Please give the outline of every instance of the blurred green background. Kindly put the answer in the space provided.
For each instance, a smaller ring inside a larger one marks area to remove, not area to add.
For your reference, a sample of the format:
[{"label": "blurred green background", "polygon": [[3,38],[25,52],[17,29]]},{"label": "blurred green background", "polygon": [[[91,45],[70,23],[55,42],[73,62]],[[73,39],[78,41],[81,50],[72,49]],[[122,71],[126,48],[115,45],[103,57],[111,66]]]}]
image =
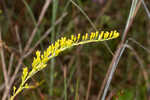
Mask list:
[{"label": "blurred green background", "polygon": [[[115,29],[120,32],[120,37],[116,39],[107,41],[107,45],[113,53],[116,51],[119,44],[123,35],[129,14],[132,2],[132,0],[74,0],[75,4],[69,0],[0,0],[0,27],[2,35],[2,40],[0,43],[3,47],[6,66],[8,70],[9,68],[10,59],[13,53],[14,53],[13,61],[10,76],[13,75],[19,59],[22,57],[24,48],[27,44],[35,27],[38,27],[30,47],[28,48],[33,48],[39,40],[38,46],[36,46],[32,53],[29,54],[23,61],[22,66],[18,72],[17,77],[13,84],[14,85],[19,86],[21,79],[20,75],[21,75],[23,65],[24,66],[28,66],[30,69],[33,59],[36,50],[44,51],[49,45],[62,36],[68,37],[74,34],[80,33],[83,34],[98,30],[106,30],[110,31]],[[65,51],[58,56],[54,59],[49,62],[47,67],[43,70],[37,73],[29,82],[31,84],[44,80],[45,82],[39,86],[33,89],[26,89],[17,96],[15,100],[97,100],[98,96],[100,90],[107,71],[110,64],[112,60],[113,56],[103,42],[97,43],[91,43],[84,45],[78,46]],[[138,0],[137,7],[134,19],[129,29],[126,40],[129,40],[128,43],[132,49],[131,50],[127,48],[124,52],[120,60],[112,80],[106,99],[109,100],[149,100],[150,92],[149,82],[150,66],[150,19],[147,14],[140,0]],[[3,85],[5,80],[3,70],[0,66],[0,98],[2,98],[5,89]],[[48,29],[51,29],[48,35],[41,41],[40,40],[46,33]],[[147,5],[148,9],[150,9],[150,0],[145,0],[145,4]],[[45,9],[45,14],[41,17],[42,16],[41,12]],[[0,60],[0,65],[2,66],[2,60]],[[144,46],[147,49],[140,48]],[[43,19],[39,22],[40,17]],[[18,34],[20,41],[18,39],[17,34]],[[12,89],[9,93],[12,94]],[[44,7],[48,4],[46,9]],[[67,76],[65,78],[64,72]]]}]

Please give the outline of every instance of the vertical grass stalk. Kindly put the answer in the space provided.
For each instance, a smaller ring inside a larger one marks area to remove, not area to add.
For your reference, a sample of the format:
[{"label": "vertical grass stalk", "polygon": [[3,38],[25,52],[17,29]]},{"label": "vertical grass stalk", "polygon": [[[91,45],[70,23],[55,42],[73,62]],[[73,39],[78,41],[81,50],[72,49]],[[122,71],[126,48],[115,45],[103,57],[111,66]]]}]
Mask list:
[{"label": "vertical grass stalk", "polygon": [[150,10],[149,12],[148,8],[145,3],[144,0],[142,0],[142,3],[146,12],[149,19],[150,19]]},{"label": "vertical grass stalk", "polygon": [[27,2],[25,1],[27,0],[23,0],[23,2],[26,7],[29,14],[30,15],[33,22],[36,27],[37,23],[34,15],[31,8]]},{"label": "vertical grass stalk", "polygon": [[[100,100],[105,100],[107,93],[108,90],[113,76],[119,62],[123,53],[125,50],[125,45],[122,46],[124,47],[121,47],[120,53],[116,60],[116,62],[115,60],[112,66],[111,72],[110,73],[105,87],[104,92],[102,96],[102,99]],[[128,42],[127,40],[125,44],[129,43]]]},{"label": "vertical grass stalk", "polygon": [[138,0],[132,0],[132,4],[130,10],[130,11],[126,25],[122,36],[122,42],[124,40],[126,36],[125,32],[127,31],[131,21],[134,15],[135,10],[137,5]]},{"label": "vertical grass stalk", "polygon": [[75,100],[78,100],[79,94],[78,95],[79,83],[80,79],[77,79],[76,87],[75,94]]},{"label": "vertical grass stalk", "polygon": [[67,68],[65,66],[64,71],[64,100],[67,100]]},{"label": "vertical grass stalk", "polygon": [[[53,59],[51,60],[50,69],[50,74],[51,72],[50,77],[50,84],[49,91],[51,97],[53,94],[53,89],[54,85],[53,87],[54,79],[54,69],[55,63],[55,59]],[[55,23],[57,14],[58,0],[53,0],[52,5],[52,22],[51,20],[52,23],[52,27]],[[51,42],[52,44],[55,40],[55,27],[53,27],[53,30],[51,36]]]}]

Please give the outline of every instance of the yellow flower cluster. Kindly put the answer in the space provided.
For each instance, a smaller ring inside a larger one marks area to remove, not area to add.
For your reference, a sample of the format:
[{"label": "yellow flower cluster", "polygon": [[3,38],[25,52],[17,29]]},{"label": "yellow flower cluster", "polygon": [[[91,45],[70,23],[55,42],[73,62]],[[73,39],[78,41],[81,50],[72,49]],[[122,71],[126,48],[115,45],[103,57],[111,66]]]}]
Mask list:
[{"label": "yellow flower cluster", "polygon": [[117,31],[110,31],[112,32],[105,31],[107,32],[101,31],[102,32],[97,31],[95,32],[91,32],[90,36],[88,33],[87,33],[81,37],[81,34],[76,35],[78,36],[72,35],[71,34],[71,38],[67,39],[66,37],[63,37],[55,42],[55,43],[50,45],[47,49],[47,50],[43,52],[45,53],[41,55],[40,51],[37,51],[36,54],[36,59],[35,57],[32,64],[32,68],[35,70],[40,70],[44,68],[45,66],[46,68],[46,64],[48,60],[58,55],[58,54],[66,49],[76,45],[83,44],[91,42],[95,42],[107,40],[111,39],[116,38],[120,35],[119,34]]},{"label": "yellow flower cluster", "polygon": [[77,45],[84,44],[92,42],[96,42],[112,39],[116,38],[120,35],[119,34],[115,29],[114,31],[108,32],[109,31],[103,32],[105,31],[98,32],[100,31],[92,32],[91,33],[91,34],[86,33],[86,34],[81,36],[81,34],[79,34],[75,36],[76,35],[71,35],[71,37],[67,39],[66,37],[63,37],[55,42],[55,43],[50,45],[44,53],[42,55],[40,51],[36,51],[36,56],[33,61],[32,65],[32,69],[29,73],[28,70],[28,68],[27,67],[23,69],[22,80],[22,82],[20,86],[16,92],[16,88],[14,86],[14,95],[13,95],[11,100],[13,100],[14,97],[25,88],[28,88],[29,87],[27,83],[26,85],[26,81],[39,71],[46,67],[47,64],[46,63],[51,59],[56,56],[61,52],[69,48]]}]

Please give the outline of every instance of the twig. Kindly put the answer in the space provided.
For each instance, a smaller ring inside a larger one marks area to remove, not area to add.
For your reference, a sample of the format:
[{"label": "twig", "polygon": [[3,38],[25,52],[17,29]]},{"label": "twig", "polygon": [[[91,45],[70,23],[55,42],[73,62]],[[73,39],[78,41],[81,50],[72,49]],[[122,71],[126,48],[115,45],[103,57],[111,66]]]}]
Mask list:
[{"label": "twig", "polygon": [[1,33],[1,29],[0,31],[0,51],[2,64],[2,68],[4,76],[5,83],[6,87],[8,83],[8,76],[6,66],[4,55],[3,47]]},{"label": "twig", "polygon": [[106,100],[113,100],[113,98],[116,94],[116,90],[114,89],[111,91],[110,92],[107,97]]},{"label": "twig", "polygon": [[92,65],[93,67],[92,62],[92,60],[90,56],[89,67],[90,67],[89,72],[89,77],[88,86],[86,94],[86,99],[84,100],[88,100],[90,92],[92,80],[92,75],[93,69]]},{"label": "twig", "polygon": [[11,72],[13,63],[14,57],[14,53],[12,53],[10,57],[8,69],[8,76],[10,77]]},{"label": "twig", "polygon": [[36,33],[40,24],[41,24],[41,22],[47,10],[49,5],[51,2],[51,0],[46,0],[41,12],[38,20],[37,24],[33,30],[29,39],[27,43],[27,44],[24,49],[24,53],[26,53],[27,52],[29,48]]},{"label": "twig", "polygon": [[150,19],[150,12],[147,7],[144,1],[145,0],[142,0],[142,3],[146,12],[149,19]]},{"label": "twig", "polygon": [[53,26],[48,29],[40,39],[41,40],[38,40],[34,46],[35,47],[30,48],[28,52],[24,55],[24,59],[25,58],[30,55],[41,42],[42,41],[50,34],[53,29],[53,27],[59,24],[64,18],[67,14],[68,13],[64,13],[56,22]]},{"label": "twig", "polygon": [[67,100],[67,69],[65,65],[63,68],[64,80],[64,100]]},{"label": "twig", "polygon": [[16,34],[17,40],[19,47],[19,51],[21,55],[22,53],[22,46],[21,41],[18,30],[18,26],[16,24],[15,28],[16,32],[15,31]]},{"label": "twig", "polygon": [[128,44],[124,45],[131,50],[132,52],[133,50],[133,53],[137,60],[139,64],[143,74],[147,88],[148,90],[150,87],[149,80],[148,76],[149,76],[147,72],[144,67],[144,63],[142,59],[143,58],[140,58],[136,51],[135,51],[133,47],[132,47]]},{"label": "twig", "polygon": [[5,89],[4,94],[2,98],[2,100],[6,100],[6,98],[8,95],[10,89],[12,85],[15,80],[17,74],[21,66],[22,62],[23,59],[21,57],[20,60],[19,59],[18,64],[14,73],[10,80],[8,89]]},{"label": "twig", "polygon": [[[118,44],[118,47],[117,51],[116,51],[114,56],[110,64],[105,77],[101,86],[100,90],[98,94],[97,100],[100,100],[100,98],[102,94],[106,84],[106,82],[109,82],[107,81],[110,75],[112,77],[110,74],[114,66],[114,70],[116,68],[115,64],[116,65],[115,61],[116,62],[121,52],[122,49],[123,51],[123,44],[122,42],[119,46]],[[113,75],[113,72],[112,73]],[[105,91],[106,91],[106,90],[105,89]]]},{"label": "twig", "polygon": [[[73,63],[74,63],[74,60],[75,60],[75,56],[74,56],[70,60],[67,67],[70,72],[69,73],[70,75],[69,78],[67,79],[67,83],[66,83],[67,84],[67,88],[69,88],[71,82],[71,79],[72,79],[71,77],[72,77],[73,73],[75,71],[70,69],[71,66],[72,66]],[[64,97],[64,94],[61,95],[60,99],[63,100]],[[63,66],[63,64],[60,65]],[[64,80],[63,78],[62,80]],[[63,70],[63,69],[62,69]],[[71,71],[70,70],[71,70]]]},{"label": "twig", "polygon": [[132,51],[133,51],[133,53],[137,60],[140,66],[144,79],[146,84],[147,90],[148,94],[147,92],[148,96],[147,94],[148,98],[148,100],[150,100],[149,90],[150,90],[149,77],[147,76],[149,76],[145,68],[144,67],[144,61],[143,61],[141,57],[140,59],[140,57],[134,49],[133,47],[132,47],[128,44],[124,45],[128,48]]},{"label": "twig", "polygon": [[[111,71],[108,78],[104,91],[102,98],[102,100],[105,100],[106,95],[110,84],[114,73],[116,69],[120,59],[125,49],[125,46],[122,44],[119,49],[119,51],[117,55],[115,60],[113,60],[115,61],[111,63],[112,66]],[[127,42],[124,44],[127,44],[128,40]]]},{"label": "twig", "polygon": [[[17,66],[13,75],[11,78],[9,85],[9,89],[10,89],[10,88],[15,80],[17,74],[22,64],[22,62],[27,56],[22,55],[18,62]],[[37,42],[37,46],[40,45],[38,43],[40,43],[43,39],[47,37],[47,36],[50,32],[52,29],[53,28],[51,28],[47,30],[45,34],[44,34],[40,40],[40,41]],[[56,25],[60,23],[62,21],[63,17],[64,17],[68,14],[64,14],[64,15],[61,20],[60,18],[56,23]],[[7,94],[8,94],[9,90],[7,90],[6,89],[4,93]],[[35,46],[35,48],[36,48],[36,47]]]},{"label": "twig", "polygon": [[[2,38],[1,29],[0,32],[0,51],[2,64],[2,68],[4,76],[5,84],[5,89],[8,90],[9,88],[9,83],[8,85],[9,80],[8,82],[9,79],[6,67],[5,58],[3,49]],[[2,94],[4,95],[2,99],[3,100],[5,100],[8,94],[4,94],[6,93]]]},{"label": "twig", "polygon": [[[49,5],[51,1],[52,0],[46,0],[46,1],[41,12],[40,16],[38,20],[38,22],[36,26],[33,30],[31,36],[28,41],[25,47],[23,52],[25,53],[23,53],[24,55],[27,50],[28,52],[28,50],[35,35],[42,20]],[[23,54],[22,56],[19,60],[17,66],[13,75],[11,78],[9,85],[11,87],[13,83],[20,68],[23,60],[24,59],[23,56],[24,58]],[[6,95],[9,91],[5,90]]]},{"label": "twig", "polygon": [[0,85],[0,91],[1,91],[5,88],[5,84],[4,83]]},{"label": "twig", "polygon": [[[123,33],[122,40],[124,42],[125,42],[127,35],[128,32],[133,22],[133,20],[139,8],[140,7],[135,6],[137,5],[137,0],[133,0],[132,3],[129,15],[125,28]],[[136,9],[136,7],[137,7],[137,8]]]},{"label": "twig", "polygon": [[[119,56],[119,54],[120,56],[123,50],[124,52],[123,47],[124,49],[123,45],[124,46],[125,39],[126,41],[127,34],[132,24],[134,18],[139,8],[139,6],[137,8],[136,4],[137,5],[137,0],[133,0],[132,3],[129,16],[124,30],[121,43],[118,45],[118,48],[115,54],[109,67],[103,82],[100,90],[98,94],[97,100],[100,100],[101,95],[103,91],[104,90],[104,92],[102,98],[104,100],[109,86],[111,79],[112,76],[110,75],[113,75],[113,72],[116,71],[111,69],[114,67],[115,70],[115,63],[117,64],[119,59],[118,60]],[[140,5],[140,1],[139,3],[138,5]],[[108,81],[108,77],[110,77],[109,79]],[[104,86],[107,85],[107,87]],[[104,89],[105,88],[105,91]]]},{"label": "twig", "polygon": [[150,54],[150,50],[149,49],[145,47],[137,41],[135,39],[131,38],[127,39],[130,40],[134,43],[138,45],[138,46],[142,48],[147,52]]},{"label": "twig", "polygon": [[19,70],[22,64],[23,58],[20,58],[18,62],[17,66],[14,73],[11,78],[10,83],[10,87],[11,87],[14,81]]}]

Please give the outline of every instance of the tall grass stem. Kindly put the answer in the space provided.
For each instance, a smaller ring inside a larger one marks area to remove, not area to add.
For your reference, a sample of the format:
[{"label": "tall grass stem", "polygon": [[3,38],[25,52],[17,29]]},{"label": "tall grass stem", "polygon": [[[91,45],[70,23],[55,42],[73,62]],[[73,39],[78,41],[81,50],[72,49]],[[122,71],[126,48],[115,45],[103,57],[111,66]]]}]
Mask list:
[{"label": "tall grass stem", "polygon": [[[50,96],[53,96],[53,90],[54,84],[53,86],[54,80],[54,68],[55,64],[55,60],[54,57],[51,61],[50,68],[50,74],[51,72],[50,77],[50,89],[49,87]],[[52,25],[54,25],[56,20],[57,13],[58,1],[59,0],[53,0],[52,7]],[[51,36],[51,42],[52,44],[55,40],[55,27],[53,27],[53,30]]]}]

